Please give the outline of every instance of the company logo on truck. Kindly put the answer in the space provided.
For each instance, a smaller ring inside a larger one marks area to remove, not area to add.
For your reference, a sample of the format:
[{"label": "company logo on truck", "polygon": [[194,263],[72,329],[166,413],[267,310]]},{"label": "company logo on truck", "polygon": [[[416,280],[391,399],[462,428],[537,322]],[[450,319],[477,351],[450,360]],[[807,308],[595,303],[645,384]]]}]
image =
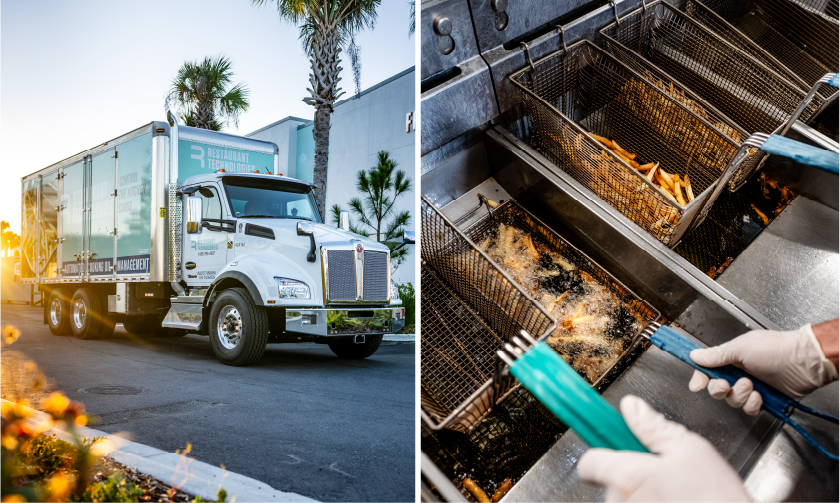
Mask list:
[{"label": "company logo on truck", "polygon": [[213,239],[198,239],[191,242],[191,248],[194,250],[218,250],[218,243]]}]

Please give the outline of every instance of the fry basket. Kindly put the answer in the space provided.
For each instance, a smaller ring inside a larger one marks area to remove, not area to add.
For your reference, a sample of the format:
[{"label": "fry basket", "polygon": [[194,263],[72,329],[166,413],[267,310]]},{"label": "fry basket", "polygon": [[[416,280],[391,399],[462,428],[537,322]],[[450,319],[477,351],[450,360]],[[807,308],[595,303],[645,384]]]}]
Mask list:
[{"label": "fry basket", "polygon": [[[748,53],[781,75],[790,74],[792,82],[807,90],[825,74],[838,72],[840,26],[836,1],[820,0],[688,0],[685,12],[729,42]],[[821,89],[820,95],[825,100],[837,91],[830,89]]]},{"label": "fry basket", "polygon": [[[636,334],[626,340],[624,353],[591,385],[597,388],[601,386],[626,364],[629,356],[639,341],[639,334],[645,323],[659,319],[659,313],[592,260],[513,201],[504,203],[462,233],[424,198],[421,249],[423,263],[421,280],[423,329],[421,352],[421,399],[423,420],[433,429],[449,428],[463,432],[475,427],[494,405],[505,399],[520,384],[508,375],[504,375],[495,354],[513,335],[518,335],[520,326],[531,333],[525,326],[540,326],[536,332],[543,340],[555,330],[555,322],[541,305],[534,300],[484,253],[475,246],[475,241],[487,239],[502,223],[527,232],[536,244],[541,243],[556,251],[611,291],[625,306],[644,320]],[[512,310],[521,314],[509,323],[506,316],[485,315],[484,313],[506,313]]]},{"label": "fry basket", "polygon": [[[656,0],[631,12],[600,30],[600,34],[607,50],[629,66],[637,67],[646,61],[659,69],[664,78],[680,89],[688,89],[737,124],[741,130],[751,133],[776,133],[791,120],[807,97],[807,86],[802,88],[709,29],[698,21],[660,0]],[[740,168],[729,182],[730,191],[739,188],[760,167],[762,159],[755,158]],[[817,111],[824,100],[818,93],[811,99],[798,118],[806,122]]]},{"label": "fry basket", "polygon": [[423,196],[421,203],[421,297],[421,316],[423,320],[421,343],[421,417],[433,431],[445,428],[460,431],[467,431],[478,423],[494,405],[504,399],[517,385],[511,376],[501,377],[496,351],[523,329],[544,339],[555,329],[555,321],[543,307],[535,301]]},{"label": "fry basket", "polygon": [[[670,247],[676,246],[683,235],[701,222],[727,181],[739,167],[755,163],[755,155],[735,159],[741,145],[710,122],[610,54],[584,39],[549,55],[512,74],[510,79],[523,95],[525,112],[533,127],[532,145],[556,165],[636,224]],[[639,165],[657,161],[666,172],[689,176],[695,199],[682,206],[619,156],[591,136],[589,132],[614,140],[625,150],[636,153]]]}]

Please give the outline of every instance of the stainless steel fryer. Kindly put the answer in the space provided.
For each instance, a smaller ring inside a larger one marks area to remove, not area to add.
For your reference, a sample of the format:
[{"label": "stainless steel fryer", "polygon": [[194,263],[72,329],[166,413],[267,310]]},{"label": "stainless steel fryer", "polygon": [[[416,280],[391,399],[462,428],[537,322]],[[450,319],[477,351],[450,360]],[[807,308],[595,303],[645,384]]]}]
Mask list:
[{"label": "stainless steel fryer", "polygon": [[[757,311],[747,291],[774,291],[774,299],[785,291],[785,284],[776,284],[784,267],[768,275],[780,257],[766,254],[781,240],[794,249],[802,218],[814,216],[798,214],[786,238],[774,236],[775,221],[759,235],[775,238],[744,260],[737,259],[722,277],[738,268],[738,279],[727,288],[713,280],[599,198],[530,145],[533,130],[516,104],[521,98],[508,76],[529,64],[519,41],[527,42],[534,61],[563,47],[558,23],[568,44],[584,39],[598,42],[598,30],[639,7],[638,0],[616,0],[615,8],[603,1],[518,0],[507,7],[510,20],[505,32],[492,25],[493,12],[487,0],[423,0],[423,58],[440,39],[432,24],[439,16],[451,17],[456,48],[445,64],[462,75],[425,84],[421,105],[424,116],[442,128],[424,128],[421,164],[423,194],[438,208],[470,195],[442,210],[454,221],[460,216],[450,208],[474,209],[476,191],[490,196],[485,186],[489,181],[608,270],[645,300],[706,345],[719,344],[753,328],[779,328],[773,311]],[[599,501],[605,496],[601,489],[579,482],[574,465],[586,448],[574,434],[553,428],[518,389],[501,402],[468,434],[449,430],[434,430],[421,423],[421,499],[461,501],[470,496],[460,489],[458,481],[467,474],[479,478],[487,491],[511,473],[518,482],[503,501]],[[774,422],[737,413],[723,403],[687,390],[690,369],[653,347],[628,360],[629,365],[602,394],[614,406],[625,393],[641,395],[658,410],[709,439],[742,477],[755,500],[838,500],[837,465],[829,466]],[[795,287],[797,300],[783,312],[797,310],[800,319],[826,302],[814,304],[806,290]],[[810,397],[812,406],[837,412],[837,384]],[[832,253],[821,247],[819,258],[798,249],[797,272]],[[456,56],[474,30],[480,53]],[[738,216],[730,225],[756,225],[735,207],[719,217]],[[831,442],[837,443],[837,429],[820,433]],[[783,220],[804,199],[800,197],[778,219]],[[778,163],[771,156],[764,167],[769,173]],[[797,122],[792,132],[801,133],[808,128]],[[683,0],[668,0],[670,4],[683,9]],[[712,238],[717,223],[707,219]],[[512,472],[501,473],[497,466],[512,467]],[[819,270],[838,270],[827,262]],[[807,172],[794,171],[811,180]],[[820,227],[815,221],[808,228]]]}]

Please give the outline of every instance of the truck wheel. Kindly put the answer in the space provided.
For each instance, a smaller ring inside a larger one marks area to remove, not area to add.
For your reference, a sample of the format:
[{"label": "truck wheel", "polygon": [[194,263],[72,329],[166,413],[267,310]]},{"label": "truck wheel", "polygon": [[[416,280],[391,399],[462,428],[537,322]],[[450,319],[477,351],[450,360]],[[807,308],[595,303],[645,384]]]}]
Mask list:
[{"label": "truck wheel", "polygon": [[[101,297],[93,292],[88,288],[83,287],[76,290],[70,303],[69,316],[70,326],[74,336],[80,339],[94,339],[99,337],[101,331],[107,332],[107,313],[103,313],[104,309]],[[113,330],[113,324],[111,324],[111,333]]]},{"label": "truck wheel", "polygon": [[55,288],[52,292],[48,300],[48,326],[53,335],[60,336],[65,336],[70,335],[71,331],[70,326],[70,306],[64,290]]},{"label": "truck wheel", "polygon": [[361,344],[349,343],[330,343],[329,346],[334,354],[341,358],[352,359],[363,359],[368,357],[375,353],[380,346],[383,336],[381,333],[374,335],[366,335],[366,342]]},{"label": "truck wheel", "polygon": [[236,366],[244,366],[252,364],[262,356],[267,343],[269,327],[267,314],[264,308],[256,305],[246,290],[242,288],[234,288],[223,291],[214,302],[208,326],[212,348],[218,359],[224,364]]}]

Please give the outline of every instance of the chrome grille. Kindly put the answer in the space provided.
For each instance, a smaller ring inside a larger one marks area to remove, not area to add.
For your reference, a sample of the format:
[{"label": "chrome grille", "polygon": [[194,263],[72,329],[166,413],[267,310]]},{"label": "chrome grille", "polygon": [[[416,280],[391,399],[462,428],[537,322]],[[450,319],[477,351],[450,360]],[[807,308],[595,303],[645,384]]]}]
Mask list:
[{"label": "chrome grille", "polygon": [[387,252],[366,250],[364,253],[364,275],[363,298],[366,300],[385,300],[389,298],[388,277],[388,263]]},{"label": "chrome grille", "polygon": [[354,254],[353,250],[335,250],[327,252],[328,280],[328,294],[329,300],[348,301],[356,300],[356,279],[354,263]]}]

